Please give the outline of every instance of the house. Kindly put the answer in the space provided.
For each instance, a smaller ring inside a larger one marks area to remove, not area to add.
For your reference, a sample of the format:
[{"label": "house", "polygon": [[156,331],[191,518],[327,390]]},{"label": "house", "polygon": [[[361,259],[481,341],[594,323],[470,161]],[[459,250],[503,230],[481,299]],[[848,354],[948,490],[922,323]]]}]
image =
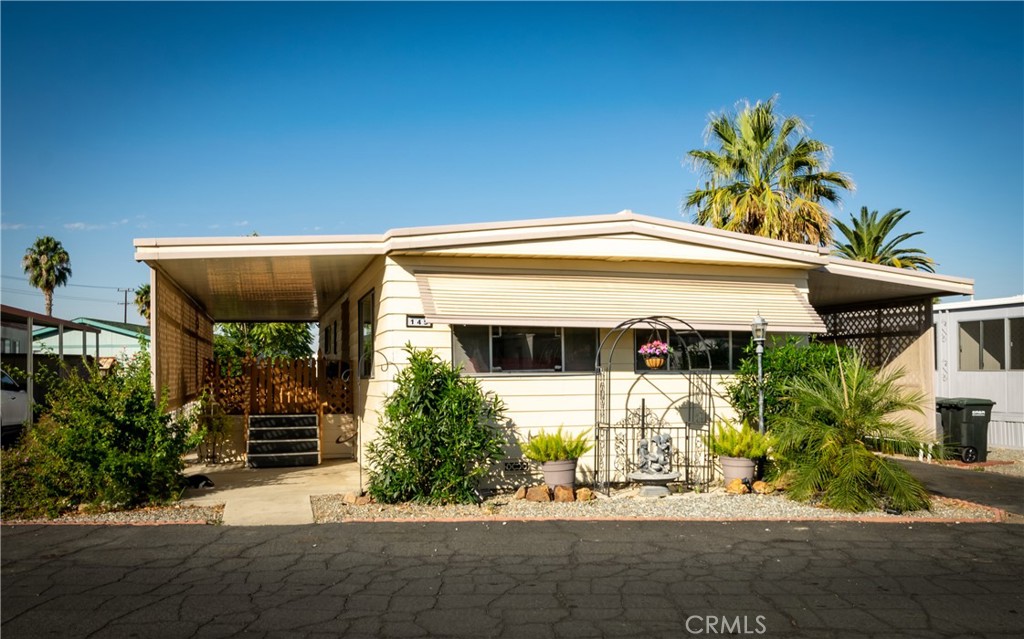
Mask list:
[{"label": "house", "polygon": [[[320,356],[351,372],[352,416],[359,443],[353,453],[361,462],[366,443],[375,437],[377,414],[406,358],[403,346],[427,347],[456,363],[505,400],[515,429],[521,434],[541,428],[594,429],[599,441],[589,472],[610,479],[625,470],[638,438],[653,429],[671,429],[682,464],[693,464],[698,483],[710,467],[699,440],[714,418],[732,413],[721,391],[742,347],[749,343],[752,318],[764,316],[772,336],[820,334],[858,347],[873,364],[905,366],[908,382],[933,399],[932,298],[973,293],[971,280],[832,258],[825,248],[766,239],[622,211],[618,214],[391,230],[384,235],[135,239],[136,258],[151,267],[154,380],[176,406],[195,398],[203,383],[203,366],[212,356],[212,325],[219,321],[296,321],[320,323]],[[664,371],[652,370],[637,354],[638,347],[654,337],[672,340],[689,361],[670,362]],[[932,431],[931,417],[919,421],[923,430]],[[506,470],[521,469],[513,460]]]},{"label": "house", "polygon": [[[83,353],[96,358],[99,354],[98,328],[7,305],[0,305],[0,331],[3,341],[2,363],[5,371],[23,371],[26,375],[24,382],[30,401],[39,402],[44,398],[46,389],[35,383],[34,375],[42,367],[54,368],[61,362],[71,365],[82,365]],[[28,345],[28,335],[33,334],[37,326],[52,330],[56,336],[55,345],[49,355],[37,355]],[[88,348],[89,335],[93,335],[93,349]],[[78,347],[75,354],[70,354],[65,348]]]},{"label": "house", "polygon": [[994,401],[988,433],[988,445],[998,447],[1024,449],[1024,294],[1012,297],[938,304],[934,306],[934,322],[936,330],[936,347],[935,394],[940,397],[968,397]]},{"label": "house", "polygon": [[[149,343],[149,326],[138,324],[83,317],[72,320],[77,324],[94,328],[98,331],[95,338],[97,356],[101,358],[118,358],[138,352],[140,348],[140,342],[145,345]],[[59,338],[56,327],[40,327],[32,332],[35,352],[57,352]],[[65,354],[82,354],[83,345],[65,336],[64,349]]]}]

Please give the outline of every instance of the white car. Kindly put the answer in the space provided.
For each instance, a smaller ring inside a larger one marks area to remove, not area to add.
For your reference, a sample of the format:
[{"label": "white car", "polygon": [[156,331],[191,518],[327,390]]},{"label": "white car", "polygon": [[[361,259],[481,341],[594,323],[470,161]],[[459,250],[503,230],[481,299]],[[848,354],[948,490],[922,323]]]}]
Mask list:
[{"label": "white car", "polygon": [[2,378],[2,389],[0,389],[0,424],[0,440],[3,444],[14,443],[24,428],[24,424],[28,417],[29,404],[26,390],[18,385],[6,372],[0,371]]}]

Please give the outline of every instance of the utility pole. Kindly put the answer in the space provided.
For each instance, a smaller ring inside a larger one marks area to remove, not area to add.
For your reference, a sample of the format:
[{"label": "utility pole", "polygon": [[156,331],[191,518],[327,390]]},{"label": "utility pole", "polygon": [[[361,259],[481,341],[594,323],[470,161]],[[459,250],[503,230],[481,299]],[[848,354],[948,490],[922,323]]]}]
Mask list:
[{"label": "utility pole", "polygon": [[129,302],[128,301],[128,293],[133,291],[135,289],[129,288],[125,289],[119,288],[117,290],[124,293],[124,302],[118,304],[124,306],[124,318],[123,322],[127,324],[127,310]]}]

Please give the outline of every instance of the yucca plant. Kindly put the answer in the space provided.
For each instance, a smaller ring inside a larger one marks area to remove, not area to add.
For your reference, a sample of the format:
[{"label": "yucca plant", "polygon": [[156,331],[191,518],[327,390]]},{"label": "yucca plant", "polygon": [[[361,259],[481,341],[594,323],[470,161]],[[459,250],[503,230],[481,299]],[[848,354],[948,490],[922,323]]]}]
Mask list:
[{"label": "yucca plant", "polygon": [[555,433],[547,433],[542,430],[536,435],[530,436],[526,441],[520,442],[520,446],[526,458],[536,462],[577,460],[594,447],[587,439],[589,430],[580,433],[574,437],[564,435],[560,426]]},{"label": "yucca plant", "polygon": [[922,412],[923,395],[908,391],[899,384],[904,371],[880,372],[867,367],[858,355],[852,354],[840,359],[839,366],[814,370],[790,383],[789,390],[792,408],[772,425],[775,459],[780,477],[786,480],[790,497],[803,501],[818,499],[826,507],[858,513],[885,505],[902,511],[926,509],[930,506],[929,494],[922,484],[894,462],[878,455],[868,448],[867,441],[881,442],[885,452],[915,453],[924,444],[911,423],[894,415],[907,410]]}]

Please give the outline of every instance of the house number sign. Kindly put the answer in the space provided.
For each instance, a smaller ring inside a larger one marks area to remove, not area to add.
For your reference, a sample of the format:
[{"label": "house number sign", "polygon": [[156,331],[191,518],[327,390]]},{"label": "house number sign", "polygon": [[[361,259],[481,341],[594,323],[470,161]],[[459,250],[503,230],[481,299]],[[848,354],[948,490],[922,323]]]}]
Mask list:
[{"label": "house number sign", "polygon": [[432,322],[429,322],[424,316],[414,315],[406,315],[406,324],[407,328],[432,328]]}]

